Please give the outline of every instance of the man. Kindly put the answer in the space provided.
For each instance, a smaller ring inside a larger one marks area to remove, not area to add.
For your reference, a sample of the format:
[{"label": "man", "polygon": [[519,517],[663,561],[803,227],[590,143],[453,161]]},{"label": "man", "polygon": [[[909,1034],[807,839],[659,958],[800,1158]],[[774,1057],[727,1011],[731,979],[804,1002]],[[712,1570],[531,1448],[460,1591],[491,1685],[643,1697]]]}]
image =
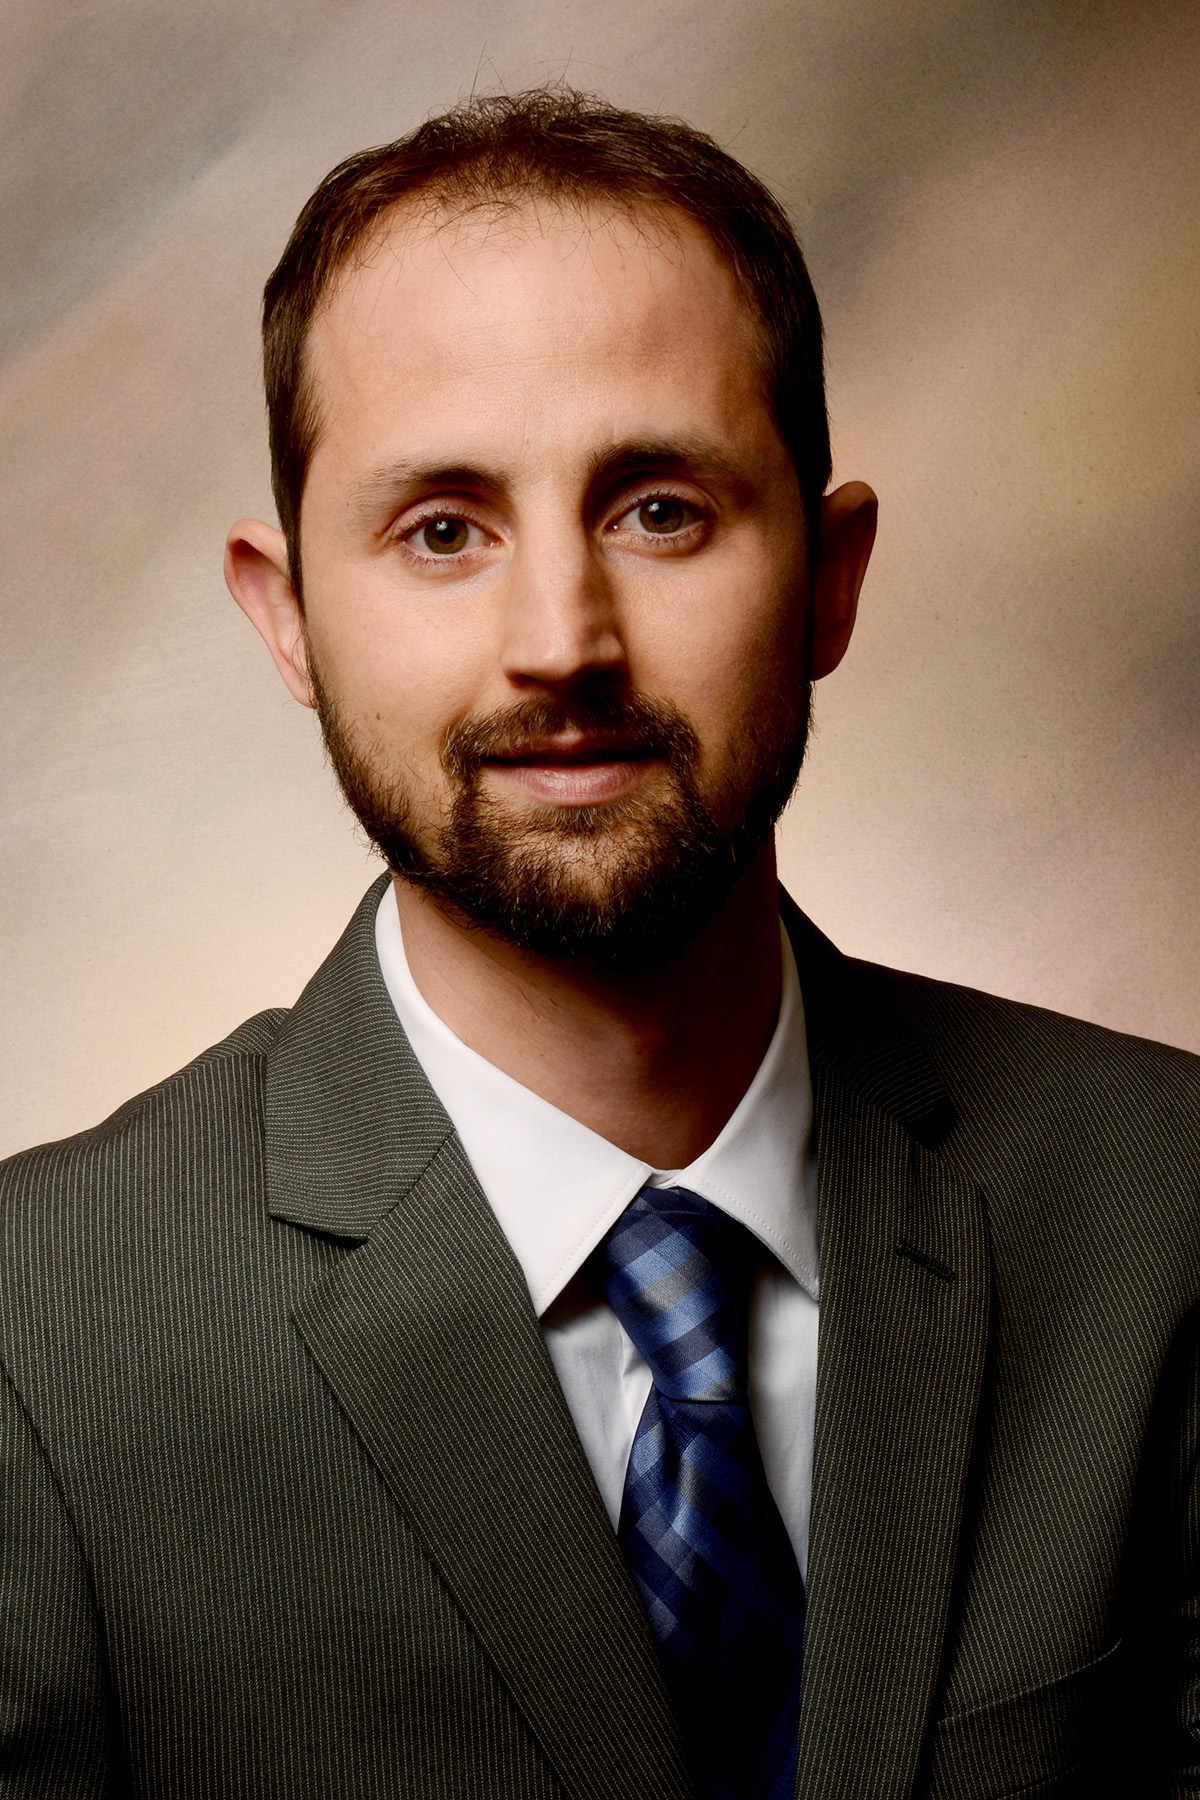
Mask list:
[{"label": "man", "polygon": [[1195,1509],[1200,1078],[1187,1056],[949,986],[846,961],[777,891],[771,833],[803,758],[809,689],[845,652],[874,531],[874,496],[858,483],[830,492],[817,311],[794,238],[760,184],[698,134],[560,94],[474,103],[332,173],[307,206],[265,296],[266,376],[281,529],[246,520],[229,535],[227,578],[299,702],[316,707],[343,790],[390,866],[292,1012],[265,1013],[90,1134],[16,1158],[5,1169],[2,1794],[937,1798],[1200,1794]]}]

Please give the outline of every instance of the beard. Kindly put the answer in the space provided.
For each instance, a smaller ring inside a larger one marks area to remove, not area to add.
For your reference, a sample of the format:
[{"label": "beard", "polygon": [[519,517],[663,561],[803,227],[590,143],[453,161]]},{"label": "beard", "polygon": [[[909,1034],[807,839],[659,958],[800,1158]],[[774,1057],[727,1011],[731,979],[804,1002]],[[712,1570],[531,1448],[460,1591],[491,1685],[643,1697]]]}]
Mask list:
[{"label": "beard", "polygon": [[[382,749],[365,747],[324,686],[310,657],[311,682],[325,747],[344,798],[394,874],[425,890],[440,906],[525,952],[586,965],[609,974],[635,973],[668,961],[683,949],[724,903],[741,874],[770,834],[798,779],[808,736],[812,685],[805,679],[784,705],[763,706],[739,737],[737,758],[718,789],[706,798],[695,775],[701,749],[695,732],[678,708],[645,697],[579,693],[565,699],[537,696],[476,721],[462,720],[448,731],[439,757],[452,799],[441,828],[422,828],[397,759],[390,767]],[[489,759],[519,754],[519,745],[573,730],[619,740],[620,755],[660,760],[659,773],[633,795],[597,805],[527,807],[516,813],[483,784]]]}]

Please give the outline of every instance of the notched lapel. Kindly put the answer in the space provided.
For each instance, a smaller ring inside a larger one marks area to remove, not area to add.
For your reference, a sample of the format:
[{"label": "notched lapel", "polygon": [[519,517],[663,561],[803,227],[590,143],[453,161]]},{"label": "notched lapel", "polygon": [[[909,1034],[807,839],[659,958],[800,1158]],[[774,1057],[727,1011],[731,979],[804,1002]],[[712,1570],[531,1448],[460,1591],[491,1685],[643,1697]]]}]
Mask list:
[{"label": "notched lapel", "polygon": [[358,1242],[300,1303],[293,1314],[312,1355],[569,1793],[579,1800],[688,1800],[693,1791],[649,1631],[565,1405],[519,1267],[399,1026],[378,969],[372,927],[383,884],[376,884],[331,958],[298,1003],[268,1069],[266,1127],[270,1208],[275,1218]]},{"label": "notched lapel", "polygon": [[841,1800],[849,1794],[901,1800],[913,1791],[945,1647],[974,1434],[987,1354],[990,1265],[983,1196],[933,1147],[954,1116],[941,1081],[887,992],[886,977],[841,958],[815,934],[798,942],[813,1072],[820,1203],[821,1315],[806,1657],[797,1794],[805,1800]]},{"label": "notched lapel", "polygon": [[801,1748],[803,1800],[833,1800],[851,1793],[898,1800],[912,1791],[944,1650],[974,1428],[986,1355],[989,1259],[980,1196],[895,1122],[817,1069],[822,1289],[808,1624]]},{"label": "notched lapel", "polygon": [[305,989],[284,1022],[267,1062],[264,1103],[267,1198],[271,1215],[332,1236],[362,1241],[408,1190],[451,1133],[451,1124],[416,1060],[387,993],[375,949],[375,918],[389,879],[384,875],[369,889],[338,944]]},{"label": "notched lapel", "polygon": [[644,1795],[683,1797],[692,1792],[649,1633],[568,1414],[521,1276],[455,1138],[450,1139],[410,1192],[296,1311],[296,1321],[320,1367],[566,1787],[579,1800],[641,1800]]}]

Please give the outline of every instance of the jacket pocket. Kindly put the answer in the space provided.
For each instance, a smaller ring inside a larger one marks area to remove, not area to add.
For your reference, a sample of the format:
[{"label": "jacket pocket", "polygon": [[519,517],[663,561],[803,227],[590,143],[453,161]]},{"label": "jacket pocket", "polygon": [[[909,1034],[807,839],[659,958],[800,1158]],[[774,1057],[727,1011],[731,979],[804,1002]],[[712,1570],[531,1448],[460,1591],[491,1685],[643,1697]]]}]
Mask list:
[{"label": "jacket pocket", "polygon": [[948,1715],[935,1728],[928,1765],[928,1800],[1069,1800],[1084,1793],[1081,1770],[1104,1733],[1097,1717],[1120,1654],[1119,1639],[1097,1659],[1052,1682],[981,1707]]}]

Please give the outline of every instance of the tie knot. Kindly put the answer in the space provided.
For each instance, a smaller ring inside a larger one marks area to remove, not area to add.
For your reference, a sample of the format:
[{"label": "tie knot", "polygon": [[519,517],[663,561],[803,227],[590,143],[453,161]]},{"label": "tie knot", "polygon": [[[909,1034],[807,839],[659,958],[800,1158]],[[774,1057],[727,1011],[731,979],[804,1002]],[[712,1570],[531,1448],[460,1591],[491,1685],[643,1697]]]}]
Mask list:
[{"label": "tie knot", "polygon": [[676,1400],[718,1402],[744,1398],[749,1287],[755,1259],[754,1240],[744,1227],[706,1200],[684,1188],[645,1188],[634,1198],[597,1251],[596,1258],[608,1302],[650,1368],[657,1390]]}]

